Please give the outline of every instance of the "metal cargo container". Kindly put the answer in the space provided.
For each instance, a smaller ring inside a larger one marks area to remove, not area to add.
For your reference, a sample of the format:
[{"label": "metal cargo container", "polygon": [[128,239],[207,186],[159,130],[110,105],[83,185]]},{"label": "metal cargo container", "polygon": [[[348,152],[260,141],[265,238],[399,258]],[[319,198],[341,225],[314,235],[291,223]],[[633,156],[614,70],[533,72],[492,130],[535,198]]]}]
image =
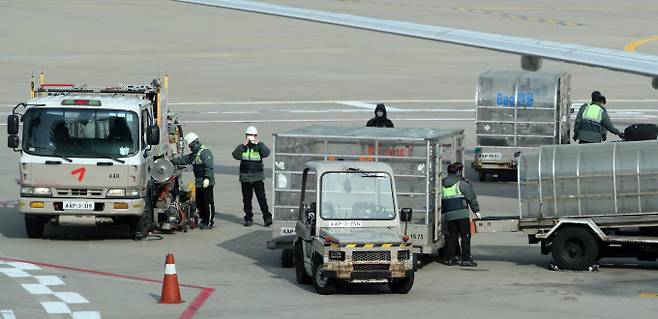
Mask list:
[{"label": "metal cargo container", "polygon": [[658,141],[644,141],[640,142],[621,142],[552,146],[543,146],[537,154],[524,154],[519,157],[519,205],[521,221],[528,220],[553,219],[571,217],[603,217],[658,214],[658,147]]},{"label": "metal cargo container", "polygon": [[492,71],[481,74],[478,80],[476,95],[476,142],[474,167],[479,173],[480,180],[485,180],[488,173],[515,172],[517,162],[514,154],[520,151],[526,152],[542,145],[565,144],[569,143],[570,131],[569,117],[570,111],[570,75],[566,73],[524,72],[512,71]]},{"label": "metal cargo container", "polygon": [[271,248],[287,248],[292,241],[300,202],[301,178],[306,162],[314,160],[345,160],[380,161],[388,164],[393,168],[399,206],[413,208],[413,219],[409,226],[409,235],[418,252],[431,253],[443,246],[443,236],[441,231],[440,204],[440,195],[441,179],[445,176],[447,164],[457,161],[463,162],[463,130],[422,129],[418,128],[364,128],[311,126],[305,128],[274,134],[273,156],[273,240],[267,244]]}]

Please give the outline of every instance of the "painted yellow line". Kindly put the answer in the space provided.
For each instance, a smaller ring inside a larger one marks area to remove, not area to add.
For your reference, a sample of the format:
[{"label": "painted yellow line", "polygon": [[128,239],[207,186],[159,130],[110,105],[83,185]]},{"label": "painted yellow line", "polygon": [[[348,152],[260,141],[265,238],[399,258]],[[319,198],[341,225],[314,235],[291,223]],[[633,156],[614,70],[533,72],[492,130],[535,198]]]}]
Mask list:
[{"label": "painted yellow line", "polygon": [[648,38],[639,40],[634,42],[630,43],[624,47],[624,51],[631,52],[635,52],[637,46],[645,44],[649,42],[658,40],[658,36],[653,36]]},{"label": "painted yellow line", "polygon": [[640,297],[658,297],[658,293],[640,293]]}]

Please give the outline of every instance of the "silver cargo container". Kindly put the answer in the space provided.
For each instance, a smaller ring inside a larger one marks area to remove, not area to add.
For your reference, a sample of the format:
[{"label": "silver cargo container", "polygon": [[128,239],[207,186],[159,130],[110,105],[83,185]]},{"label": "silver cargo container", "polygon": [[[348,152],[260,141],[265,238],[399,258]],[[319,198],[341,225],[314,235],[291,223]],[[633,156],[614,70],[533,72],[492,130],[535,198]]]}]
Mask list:
[{"label": "silver cargo container", "polygon": [[440,183],[446,172],[447,165],[456,161],[463,161],[463,130],[422,129],[418,128],[383,128],[310,126],[305,128],[274,134],[273,157],[273,240],[268,243],[268,247],[287,249],[292,242],[300,201],[301,177],[306,162],[316,160],[352,160],[385,162],[391,166],[395,174],[396,188],[399,206],[413,209],[413,219],[409,226],[408,234],[418,253],[433,253],[443,246],[444,239],[441,231],[440,200]]},{"label": "silver cargo container", "polygon": [[543,146],[537,154],[524,154],[520,156],[519,167],[519,202],[520,216],[522,220],[550,219],[572,217],[583,217],[658,214],[658,141],[643,141],[641,142],[621,142],[552,146]]},{"label": "silver cargo container", "polygon": [[565,73],[528,72],[514,71],[499,71],[491,70],[480,75],[477,85],[476,98],[476,142],[474,167],[479,173],[480,180],[484,181],[489,173],[515,173],[517,162],[515,156],[516,152],[526,152],[542,145],[565,144],[569,143],[570,131],[569,117],[570,111],[570,75]]}]

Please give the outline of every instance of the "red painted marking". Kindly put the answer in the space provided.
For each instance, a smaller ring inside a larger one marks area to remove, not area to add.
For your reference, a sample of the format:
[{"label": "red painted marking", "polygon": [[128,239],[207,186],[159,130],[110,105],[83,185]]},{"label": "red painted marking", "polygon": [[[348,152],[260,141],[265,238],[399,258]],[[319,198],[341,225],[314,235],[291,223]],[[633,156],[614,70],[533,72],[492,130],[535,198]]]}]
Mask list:
[{"label": "red painted marking", "polygon": [[86,169],[85,167],[81,167],[81,168],[71,171],[71,175],[75,175],[79,174],[78,181],[82,182],[83,178],[84,180],[85,171],[86,173]]},{"label": "red painted marking", "polygon": [[[21,259],[10,258],[4,257],[0,257],[0,259],[15,262],[24,262],[44,267],[98,275],[131,280],[158,284],[162,284],[162,281],[134,276],[120,274],[73,267],[37,262]],[[201,286],[184,284],[180,284],[179,286],[189,288],[199,289],[201,290],[192,302],[184,311],[180,316],[179,319],[190,319],[194,317],[199,309],[202,308],[207,299],[215,292],[215,289]]]}]

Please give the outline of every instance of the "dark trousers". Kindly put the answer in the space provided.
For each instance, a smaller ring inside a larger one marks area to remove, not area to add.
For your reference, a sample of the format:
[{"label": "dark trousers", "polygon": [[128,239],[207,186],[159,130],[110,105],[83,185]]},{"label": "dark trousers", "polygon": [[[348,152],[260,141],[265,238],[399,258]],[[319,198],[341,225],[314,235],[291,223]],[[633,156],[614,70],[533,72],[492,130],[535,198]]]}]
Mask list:
[{"label": "dark trousers", "polygon": [[201,219],[201,223],[207,225],[212,225],[214,218],[214,194],[213,192],[214,186],[210,186],[207,188],[196,188],[196,205]]},{"label": "dark trousers", "polygon": [[255,182],[241,182],[242,193],[243,197],[243,202],[245,215],[244,220],[247,221],[253,221],[252,203],[253,193],[255,193],[261,211],[263,215],[263,220],[271,220],[272,216],[268,208],[264,186],[264,181],[259,181]]},{"label": "dark trousers", "polygon": [[579,144],[588,144],[593,143],[595,142],[590,142],[582,140],[579,140]]},{"label": "dark trousers", "polygon": [[[458,253],[463,259],[471,257],[470,244],[471,235],[470,230],[470,221],[467,217],[466,218],[448,221],[448,232],[449,230],[446,246],[446,256],[448,260],[453,259]],[[458,240],[458,238],[461,238],[461,246]]]}]

